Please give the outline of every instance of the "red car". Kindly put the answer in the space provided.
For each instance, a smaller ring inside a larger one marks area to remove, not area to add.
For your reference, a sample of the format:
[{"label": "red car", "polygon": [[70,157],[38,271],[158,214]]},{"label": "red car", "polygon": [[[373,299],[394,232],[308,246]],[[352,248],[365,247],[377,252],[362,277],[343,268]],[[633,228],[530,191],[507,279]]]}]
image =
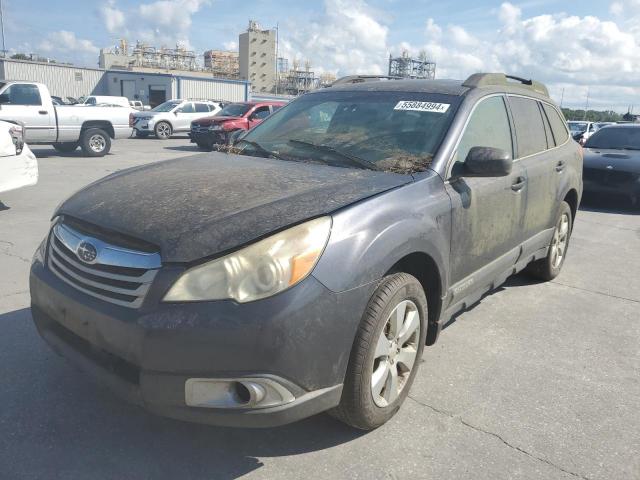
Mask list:
[{"label": "red car", "polygon": [[245,131],[250,129],[261,122],[272,113],[286,104],[282,102],[242,102],[229,104],[214,116],[201,118],[192,122],[189,136],[192,143],[196,143],[200,148],[210,150],[217,144],[229,144],[233,135],[239,131]]}]

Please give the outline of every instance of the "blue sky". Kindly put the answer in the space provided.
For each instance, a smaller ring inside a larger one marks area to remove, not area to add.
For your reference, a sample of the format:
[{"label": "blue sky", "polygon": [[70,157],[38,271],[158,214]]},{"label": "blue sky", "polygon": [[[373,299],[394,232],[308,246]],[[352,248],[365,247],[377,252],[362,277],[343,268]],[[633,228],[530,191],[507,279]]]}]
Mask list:
[{"label": "blue sky", "polygon": [[633,0],[568,1],[546,0],[503,1],[489,0],[434,1],[430,0],[325,0],[312,2],[263,0],[239,2],[216,0],[106,0],[97,2],[64,0],[54,2],[39,0],[4,0],[6,48],[11,52],[34,53],[87,66],[96,66],[98,48],[114,46],[119,38],[126,37],[132,43],[139,39],[156,45],[182,43],[200,53],[211,48],[235,48],[238,33],[245,29],[250,17],[265,27],[280,26],[282,53],[291,59],[310,60],[314,70],[343,74],[384,72],[389,53],[399,54],[404,48],[415,54],[424,49],[438,64],[437,76],[460,78],[479,70],[503,70],[545,81],[558,101],[562,93],[567,106],[583,106],[588,89],[595,107],[624,110],[636,100],[640,83],[640,52],[640,2]]}]

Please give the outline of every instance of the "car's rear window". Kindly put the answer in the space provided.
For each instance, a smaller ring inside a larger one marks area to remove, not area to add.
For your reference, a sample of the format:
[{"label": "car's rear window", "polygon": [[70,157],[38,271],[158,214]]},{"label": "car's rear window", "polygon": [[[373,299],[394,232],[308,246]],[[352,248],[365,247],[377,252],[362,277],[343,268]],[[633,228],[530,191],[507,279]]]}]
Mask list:
[{"label": "car's rear window", "polygon": [[551,126],[552,131],[555,141],[556,145],[560,145],[564,143],[568,140],[568,134],[565,122],[560,116],[556,109],[551,106],[547,104],[543,103],[543,108],[546,114],[548,120]]},{"label": "car's rear window", "polygon": [[328,89],[321,92],[305,95],[283,107],[278,114],[268,118],[246,136],[245,140],[258,143],[267,150],[295,159],[306,159],[330,164],[339,163],[339,156],[352,156],[373,164],[378,169],[403,173],[421,171],[428,168],[458,108],[460,97],[451,95],[412,92],[350,91],[336,91]]},{"label": "car's rear window", "polygon": [[509,96],[509,101],[513,116],[516,129],[516,136],[518,148],[518,157],[523,157],[535,154],[543,151],[547,149],[547,140],[542,115],[536,100],[523,97]]}]

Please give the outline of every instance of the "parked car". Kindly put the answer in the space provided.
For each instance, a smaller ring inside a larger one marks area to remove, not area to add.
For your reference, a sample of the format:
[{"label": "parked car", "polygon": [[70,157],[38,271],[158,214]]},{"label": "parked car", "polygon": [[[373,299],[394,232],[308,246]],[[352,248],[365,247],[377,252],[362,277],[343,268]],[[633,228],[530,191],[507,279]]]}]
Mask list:
[{"label": "parked car", "polygon": [[640,198],[640,124],[622,124],[608,126],[599,130],[586,141],[584,159],[584,193],[595,193],[615,197],[623,196],[629,199],[636,206]]},{"label": "parked car", "polygon": [[192,121],[205,115],[214,115],[220,111],[221,107],[217,102],[213,102],[206,100],[180,100],[178,99],[165,102],[149,111],[135,113],[131,116],[130,123],[135,130],[137,137],[146,137],[152,134],[157,138],[162,140],[170,138],[174,132],[180,132],[189,131],[190,127]]},{"label": "parked car", "polygon": [[241,102],[226,105],[221,111],[214,116],[200,118],[192,122],[189,136],[192,143],[196,143],[201,149],[211,150],[213,145],[219,144],[228,145],[238,132],[248,130],[261,122],[272,113],[286,104],[282,102]]},{"label": "parked car", "polygon": [[36,158],[24,142],[23,131],[22,126],[7,122],[0,121],[0,193],[36,184],[38,180],[38,166]]},{"label": "parked car", "polygon": [[40,334],[51,346],[133,402],[164,416],[219,425],[268,426],[291,422],[326,410],[355,428],[372,429],[389,420],[404,402],[419,367],[423,346],[435,343],[444,323],[524,268],[545,281],[558,276],[565,260],[572,227],[582,193],[582,149],[570,138],[565,120],[541,83],[498,74],[476,74],[465,80],[402,80],[341,84],[302,95],[250,131],[236,145],[238,154],[215,152],[137,167],[110,175],[73,195],[55,210],[52,229],[35,253],[30,276],[32,315]]},{"label": "parked car", "polygon": [[131,107],[129,101],[126,97],[114,96],[89,96],[85,97],[81,103],[75,104],[78,106],[94,106],[98,105],[105,106],[112,106]]},{"label": "parked car", "polygon": [[144,105],[142,101],[136,100],[131,100],[133,101],[129,101],[129,105],[133,108],[139,111],[146,111],[151,109],[151,107],[147,105]]},{"label": "parked car", "polygon": [[124,138],[131,135],[131,129],[128,124],[130,107],[106,108],[96,106],[91,108],[78,108],[74,106],[55,106],[45,85],[33,82],[8,81],[10,82],[0,82],[0,119],[14,123],[21,123],[24,127],[25,140],[30,144],[47,144],[62,152],[70,152],[80,146],[85,155],[95,157],[103,156],[110,151],[111,139]]},{"label": "parked car", "polygon": [[597,125],[593,122],[581,121],[569,121],[568,124],[571,132],[571,136],[582,145],[597,129]]}]

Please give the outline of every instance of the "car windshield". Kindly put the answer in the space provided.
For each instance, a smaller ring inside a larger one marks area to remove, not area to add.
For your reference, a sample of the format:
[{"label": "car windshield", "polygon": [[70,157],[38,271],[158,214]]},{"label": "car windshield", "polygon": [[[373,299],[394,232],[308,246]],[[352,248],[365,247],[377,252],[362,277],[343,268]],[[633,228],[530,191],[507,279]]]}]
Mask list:
[{"label": "car windshield", "polygon": [[609,126],[598,131],[588,139],[585,144],[585,148],[615,149],[640,150],[640,127],[617,127]]},{"label": "car windshield", "polygon": [[181,102],[172,101],[168,101],[159,105],[152,109],[152,111],[157,112],[169,112],[179,105],[180,105]]},{"label": "car windshield", "polygon": [[235,104],[230,104],[225,106],[217,115],[224,116],[241,117],[247,113],[252,106],[247,104],[241,103],[237,103]]},{"label": "car windshield", "polygon": [[355,168],[366,168],[401,173],[410,173],[427,170],[450,124],[459,103],[459,96],[406,92],[356,91],[334,91],[328,90],[305,95],[286,105],[248,133],[238,146],[248,155],[259,155],[268,152],[279,158],[320,163],[336,166]]},{"label": "car windshield", "polygon": [[571,131],[573,133],[583,132],[586,131],[588,125],[587,122],[577,122],[570,121],[568,124]]}]

